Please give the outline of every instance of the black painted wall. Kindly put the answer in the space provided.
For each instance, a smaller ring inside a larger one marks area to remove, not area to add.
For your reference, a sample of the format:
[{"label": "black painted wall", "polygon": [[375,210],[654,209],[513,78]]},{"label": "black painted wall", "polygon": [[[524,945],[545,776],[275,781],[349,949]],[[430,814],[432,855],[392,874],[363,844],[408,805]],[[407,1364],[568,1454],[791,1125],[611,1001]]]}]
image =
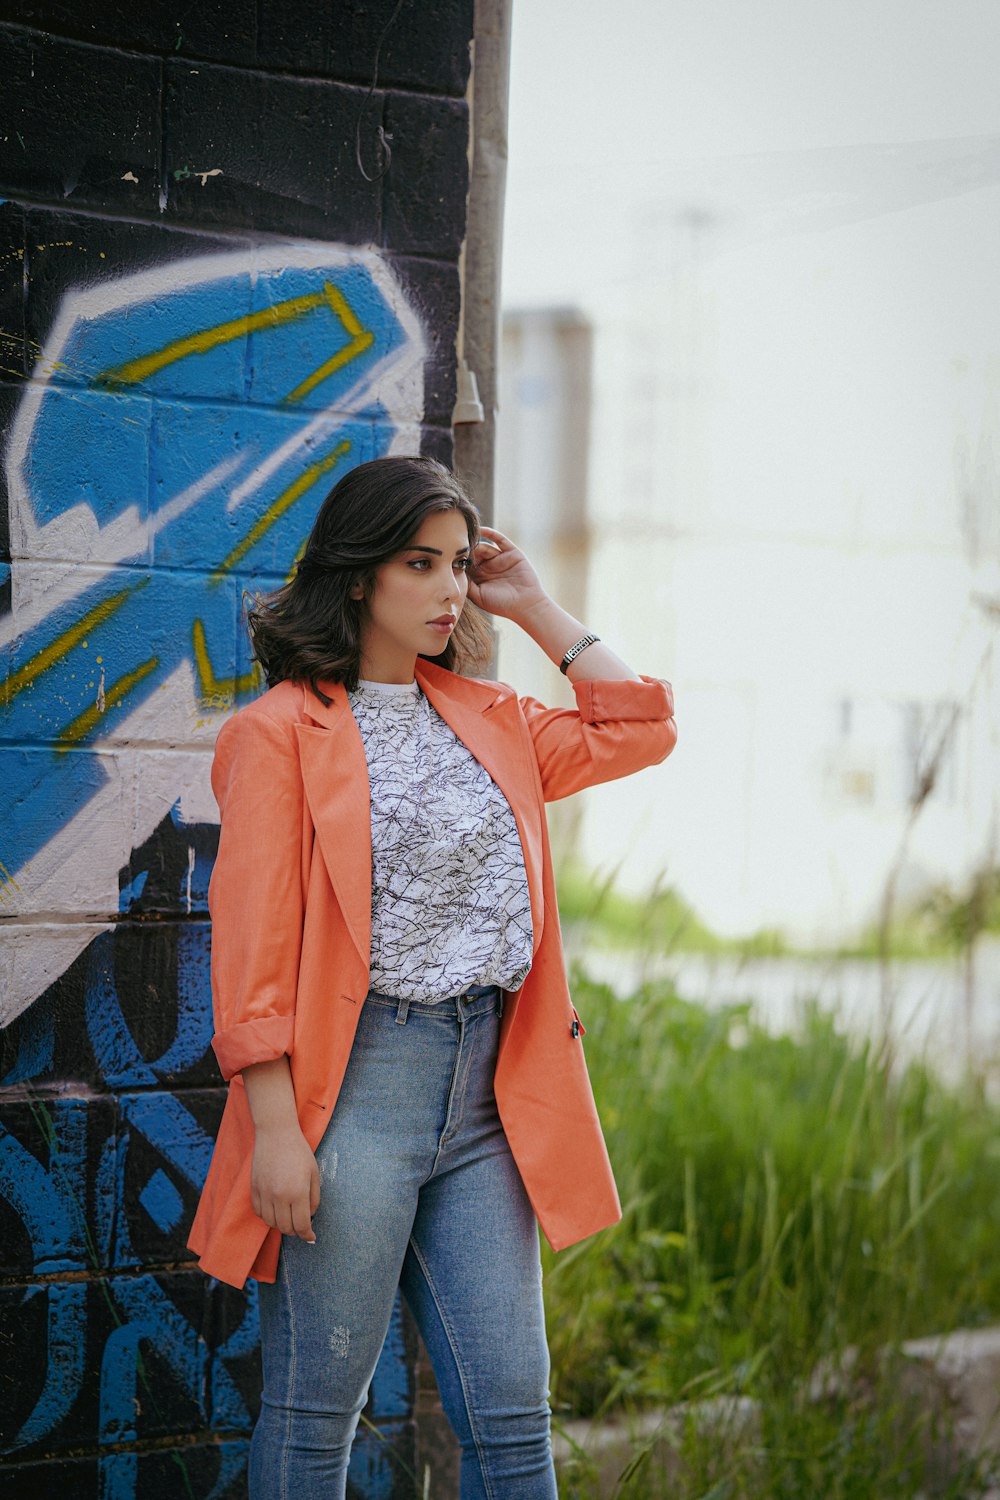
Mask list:
[{"label": "black painted wall", "polygon": [[[183,1249],[223,1099],[211,1052],[206,893],[218,828],[207,777],[221,718],[259,689],[240,632],[242,593],[285,578],[329,484],[350,464],[387,451],[430,451],[448,460],[467,176],[467,88],[473,0],[405,0],[387,32],[395,0],[181,0],[0,4],[0,771],[0,1491],[6,1499],[174,1497],[219,1500],[240,1496],[258,1385],[255,1295],[209,1283]],[[352,1472],[354,1491],[383,1500],[413,1492],[413,1337],[397,1315],[378,1374]],[[377,138],[381,125],[392,149],[387,171]],[[377,88],[368,95],[382,32]]]}]

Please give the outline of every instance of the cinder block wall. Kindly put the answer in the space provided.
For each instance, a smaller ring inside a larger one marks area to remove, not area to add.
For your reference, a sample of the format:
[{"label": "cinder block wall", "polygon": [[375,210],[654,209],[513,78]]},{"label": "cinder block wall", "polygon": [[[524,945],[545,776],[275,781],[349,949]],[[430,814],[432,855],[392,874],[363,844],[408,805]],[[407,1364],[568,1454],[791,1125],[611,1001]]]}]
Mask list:
[{"label": "cinder block wall", "polygon": [[[192,1268],[183,1247],[223,1101],[211,1054],[207,885],[218,833],[207,773],[220,720],[256,689],[240,625],[242,591],[275,585],[287,576],[325,492],[349,465],[393,450],[450,456],[460,245],[464,231],[472,0],[405,0],[383,43],[376,91],[366,100],[378,44],[396,0],[203,0],[197,4],[45,1],[0,5],[0,542],[0,770],[3,804],[0,861],[0,1489],[6,1500],[240,1496],[258,1383],[255,1297],[213,1284]],[[351,1475],[358,1492],[384,1498],[411,1493],[413,1360],[408,1328],[395,1318],[369,1412],[384,1436],[362,1435]],[[370,183],[356,162],[378,177],[377,127],[392,137],[390,170]]]}]

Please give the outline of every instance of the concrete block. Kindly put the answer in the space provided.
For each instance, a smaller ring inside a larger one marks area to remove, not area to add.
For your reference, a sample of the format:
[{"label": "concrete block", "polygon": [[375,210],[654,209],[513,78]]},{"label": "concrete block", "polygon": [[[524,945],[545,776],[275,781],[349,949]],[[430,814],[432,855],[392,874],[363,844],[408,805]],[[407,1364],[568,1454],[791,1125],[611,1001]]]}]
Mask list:
[{"label": "concrete block", "polygon": [[[59,279],[29,279],[29,324],[55,319],[35,367],[36,377],[17,399],[7,454],[12,540],[16,558],[120,564],[153,560],[169,567],[216,569],[290,565],[276,542],[344,466],[374,454],[362,428],[375,417],[397,425],[421,421],[425,410],[425,367],[440,385],[447,341],[431,350],[424,330],[457,316],[456,276],[408,268],[422,303],[417,316],[400,281],[377,254],[319,246],[272,247],[190,258],[188,235],[161,236],[141,248],[169,257],[161,268],[96,282],[61,295]],[[38,593],[39,579],[28,588],[14,577],[14,596]],[[137,247],[127,238],[111,252],[128,258]]]},{"label": "concrete block", "polygon": [[[215,1286],[188,1264],[184,1244],[224,1098],[212,1052],[207,885],[218,836],[209,754],[222,719],[257,690],[241,622],[242,592],[283,582],[322,499],[346,464],[391,451],[450,453],[458,247],[463,232],[472,0],[403,7],[381,48],[382,83],[416,91],[390,100],[395,156],[387,181],[367,183],[355,163],[355,129],[391,0],[306,8],[298,1],[206,0],[198,7],[24,0],[0,22],[0,138],[0,248],[0,680],[0,769],[8,796],[0,869],[0,1277],[3,1479],[4,1496],[108,1494],[122,1500],[188,1493],[232,1500],[244,1493],[246,1444],[259,1390],[256,1293]],[[413,1465],[412,1348],[397,1308],[370,1409],[382,1432],[360,1438],[350,1480],[355,1491],[403,1500]],[[372,99],[363,134],[387,118],[384,86]]]},{"label": "concrete block", "polygon": [[65,1096],[58,1098],[0,1100],[0,1218],[4,1231],[0,1244],[0,1275],[13,1278],[96,1270],[102,1257],[101,1235],[94,1222],[107,1143],[114,1140],[115,1112],[113,1100]]},{"label": "concrete block", "polygon": [[0,743],[0,773],[5,779],[8,799],[2,845],[3,909],[9,918],[62,919],[72,915],[84,920],[108,919],[118,910],[118,871],[132,847],[135,822],[134,758],[103,750],[62,752],[42,744],[38,748]]},{"label": "concrete block", "polygon": [[63,387],[58,376],[42,384],[34,380],[22,392],[6,456],[10,501],[11,552],[16,559],[110,563],[149,560],[148,518],[149,467],[152,409],[147,399],[126,394]]},{"label": "concrete block", "polygon": [[213,1428],[220,1431],[235,1430],[256,1419],[260,1404],[261,1378],[258,1315],[258,1283],[249,1280],[241,1290],[219,1283],[212,1283],[210,1292],[205,1301],[205,1314],[201,1332],[208,1351],[209,1413]]},{"label": "concrete block", "polygon": [[[151,753],[145,758],[138,799],[140,810],[137,824],[153,829],[147,838],[132,849],[126,866],[120,873],[120,912],[139,919],[149,914],[187,918],[208,914],[208,885],[218,843],[218,821],[194,821],[182,815],[195,778],[205,780],[206,806],[214,803],[208,783],[210,758],[207,754]],[[155,770],[163,771],[162,789],[151,787]],[[185,788],[183,799],[177,797],[178,786]],[[184,922],[182,927],[194,929],[199,924]],[[133,925],[125,923],[121,930],[134,931]]]},{"label": "concrete block", "polygon": [[140,7],[125,0],[89,0],[85,7],[66,0],[20,0],[16,8],[19,21],[52,34],[129,50],[175,57],[197,57],[250,65],[255,61],[255,0],[201,0],[197,6],[183,11],[160,0],[148,0]]},{"label": "concrete block", "polygon": [[[197,1271],[8,1286],[0,1291],[0,1316],[5,1344],[25,1376],[14,1393],[15,1399],[0,1415],[3,1446],[16,1445],[24,1459],[90,1443],[117,1444],[207,1430],[206,1351],[199,1334],[203,1321],[207,1280]],[[38,1359],[38,1348],[47,1349],[47,1360]]]},{"label": "concrete block", "polygon": [[[223,225],[358,244],[377,242],[379,199],[377,185],[366,182],[356,168],[354,139],[356,119],[363,97],[359,90],[332,82],[234,70],[203,64],[196,67],[173,61],[167,63],[164,126],[167,213],[173,220],[211,227]],[[379,120],[383,96],[376,94],[371,108]]]},{"label": "concrete block", "polygon": [[212,1496],[214,1500],[245,1500],[248,1441],[245,1437],[218,1442],[213,1434],[208,1434],[204,1443],[185,1443],[148,1452],[106,1452],[80,1457],[55,1456],[28,1463],[5,1461],[2,1471],[4,1500],[38,1500],[58,1496],[60,1500],[93,1500],[98,1494],[119,1497],[141,1496],[143,1500],[177,1500],[177,1495]]},{"label": "concrete block", "polygon": [[[86,385],[184,336],[248,309],[249,289],[229,285],[219,310],[198,291],[203,278],[184,275],[188,263],[227,254],[249,262],[251,243],[241,238],[193,234],[177,226],[74,214],[65,208],[34,206],[26,211],[27,325],[32,354],[42,357],[37,379],[55,373],[64,384]],[[207,355],[168,359],[157,371],[155,387],[160,393],[205,394],[243,400],[243,358],[227,363],[228,342]],[[136,382],[106,380],[101,388],[135,389]]]},{"label": "concrete block", "polygon": [[0,25],[0,74],[5,82],[0,98],[0,194],[13,196],[22,190],[33,198],[156,214],[159,192],[158,147],[160,128],[160,64],[154,60],[115,50],[97,49],[40,33]]},{"label": "concrete block", "polygon": [[[199,571],[14,564],[14,612],[0,624],[0,639],[10,642],[9,665],[0,702],[0,743],[25,746],[49,745],[57,760],[75,753],[90,757],[95,747],[180,746],[211,743],[195,725],[222,695],[232,699],[239,601],[233,579]],[[274,551],[274,546],[261,537],[260,550]]]},{"label": "concrete block", "polygon": [[99,1463],[95,1454],[85,1458],[56,1457],[33,1463],[20,1463],[8,1458],[3,1464],[3,1483],[5,1500],[37,1500],[43,1496],[58,1496],[60,1500],[94,1500],[99,1484]]},{"label": "concrete block", "polygon": [[387,253],[386,258],[424,334],[422,415],[424,422],[437,424],[446,429],[447,442],[451,443],[451,418],[454,405],[456,384],[453,328],[457,321],[460,302],[460,289],[457,266],[453,263]]},{"label": "concrete block", "polygon": [[[69,1079],[76,1085],[98,1091],[128,1087],[217,1088],[221,1082],[210,1044],[212,1028],[209,971],[210,935],[207,922],[124,923],[101,929],[89,924],[55,924],[48,929],[28,924],[21,931],[20,970],[33,980],[18,1011],[9,1002],[0,1033],[0,1089],[54,1090]],[[70,931],[81,947],[56,951],[49,965],[58,972],[47,977],[35,967],[48,934]],[[6,952],[13,927],[0,929],[1,953]]]},{"label": "concrete block", "polygon": [[395,420],[419,419],[423,413],[423,399],[400,401],[398,366],[423,353],[424,335],[384,257],[375,252],[316,246],[311,251],[302,245],[287,248],[280,259],[260,253],[255,258],[254,306],[259,318],[268,315],[277,320],[274,326],[259,326],[251,335],[246,376],[247,397],[251,402],[294,412],[356,413],[365,409],[381,384],[389,394],[385,407]]},{"label": "concrete block", "polygon": [[[24,0],[14,8],[18,22],[58,36],[180,59],[201,59],[368,84],[375,50],[392,8],[391,4],[371,4],[361,0],[344,0],[336,6],[319,8],[305,0],[206,0],[192,11],[182,12],[157,0],[136,8],[125,0],[91,0],[85,8],[60,0]],[[418,9],[405,6],[385,39],[378,69],[383,83],[463,95],[469,74],[473,15],[473,0],[426,0]]]},{"label": "concrete block", "polygon": [[[259,7],[258,59],[263,67],[324,75],[369,86],[376,48],[392,12],[392,4],[372,4],[365,0],[342,0],[337,5],[318,8],[308,0],[261,0]],[[386,86],[415,87],[433,93],[464,94],[470,69],[470,45],[473,29],[473,0],[423,0],[419,7],[404,6],[384,38],[379,59],[379,82]]]},{"label": "concrete block", "polygon": [[[83,982],[84,1029],[77,1039],[77,1065],[98,1088],[187,1088],[195,1084],[219,1087],[221,1080],[210,1049],[212,1023],[209,975],[210,929],[205,922],[161,924],[153,931],[140,924],[125,923],[98,939],[89,952]],[[69,1033],[70,1008],[65,1005],[57,1012],[62,1028]],[[191,1181],[202,1181],[192,1167]],[[212,1135],[213,1122],[202,1131]],[[66,1034],[67,1047],[72,1046],[72,1035]]]},{"label": "concrete block", "polygon": [[[177,1252],[186,1239],[209,1163],[225,1096],[224,1088],[176,1091],[153,1088],[112,1095],[0,1099],[0,1221],[5,1231],[0,1252],[0,1275],[28,1280],[58,1272],[97,1274],[111,1270],[161,1265],[190,1257]],[[142,1065],[136,1061],[131,1071],[141,1075]]]},{"label": "concrete block", "polygon": [[392,164],[383,181],[382,244],[400,253],[421,253],[447,259],[456,257],[465,233],[465,207],[468,182],[468,111],[464,101],[436,99],[421,95],[388,94],[385,109],[385,128],[392,138]]},{"label": "concrete block", "polygon": [[216,1088],[202,1091],[152,1090],[119,1094],[114,1217],[109,1263],[116,1268],[158,1265],[190,1257],[183,1249],[208,1167],[227,1091]]},{"label": "concrete block", "polygon": [[[322,500],[342,473],[373,455],[372,422],[332,412],[319,414],[252,407],[201,405],[195,415],[180,402],[157,403],[152,457],[159,517],[153,545],[156,567],[200,572],[196,586],[210,600],[230,573],[288,573],[310,529]],[[199,490],[198,497],[171,521],[168,514],[178,506],[176,498]]]},{"label": "concrete block", "polygon": [[15,1068],[16,1074],[11,1083],[44,1073],[51,1064],[52,1044],[48,1022],[39,1030],[33,1029],[16,1034],[10,1030],[16,1019],[28,1010],[37,999],[74,972],[88,946],[99,936],[110,929],[108,924],[90,922],[58,923],[4,921],[0,926],[0,1054],[4,1079]]},{"label": "concrete block", "polygon": [[21,379],[27,370],[27,352],[25,338],[24,250],[25,238],[23,207],[15,202],[7,201],[0,204],[0,380]]}]

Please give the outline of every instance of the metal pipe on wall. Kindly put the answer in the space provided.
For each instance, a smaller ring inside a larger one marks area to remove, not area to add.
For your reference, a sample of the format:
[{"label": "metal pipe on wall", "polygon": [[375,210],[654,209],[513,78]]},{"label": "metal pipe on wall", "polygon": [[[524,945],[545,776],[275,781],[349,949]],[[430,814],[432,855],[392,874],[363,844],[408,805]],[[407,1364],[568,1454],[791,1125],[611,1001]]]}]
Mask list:
[{"label": "metal pipe on wall", "polygon": [[461,262],[462,302],[456,356],[475,375],[483,413],[480,417],[470,403],[460,401],[453,420],[455,469],[462,477],[487,524],[494,518],[495,461],[500,337],[500,296],[504,203],[506,175],[512,0],[476,0],[472,65],[467,96],[470,104],[470,168],[467,227]]}]

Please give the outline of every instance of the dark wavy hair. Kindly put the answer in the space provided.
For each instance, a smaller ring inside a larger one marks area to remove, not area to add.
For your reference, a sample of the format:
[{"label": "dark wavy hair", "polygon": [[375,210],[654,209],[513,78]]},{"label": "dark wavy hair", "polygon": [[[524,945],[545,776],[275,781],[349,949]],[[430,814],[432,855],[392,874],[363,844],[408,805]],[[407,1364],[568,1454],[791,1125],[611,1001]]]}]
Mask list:
[{"label": "dark wavy hair", "polygon": [[[479,514],[455,475],[433,458],[395,456],[365,462],[346,472],[323,501],[295,572],[287,584],[271,594],[254,598],[246,613],[253,654],[262,667],[268,688],[284,680],[305,681],[325,704],[331,701],[318,685],[321,680],[341,682],[350,690],[356,687],[360,676],[361,644],[367,604],[374,590],[376,569],[410,544],[427,515],[453,509],[465,518],[471,550],[479,540]],[[468,601],[443,652],[428,658],[451,671],[480,668],[490,660],[491,636],[483,614]],[[351,589],[360,581],[365,597],[352,600]]]}]

